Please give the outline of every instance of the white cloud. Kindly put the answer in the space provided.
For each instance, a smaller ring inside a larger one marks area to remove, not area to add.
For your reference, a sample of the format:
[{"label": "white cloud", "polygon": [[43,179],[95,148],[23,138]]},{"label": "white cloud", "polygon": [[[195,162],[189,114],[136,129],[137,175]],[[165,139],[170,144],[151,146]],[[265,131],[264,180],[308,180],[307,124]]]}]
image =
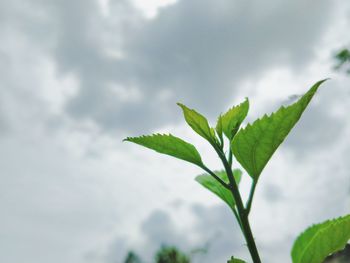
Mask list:
[{"label": "white cloud", "polygon": [[155,18],[158,13],[159,9],[175,3],[177,1],[175,0],[151,0],[147,1],[137,0],[132,0],[132,1],[135,5],[138,8],[142,11],[147,18]]},{"label": "white cloud", "polygon": [[[213,117],[218,105],[229,104],[239,90],[239,84],[248,79],[258,78],[271,68],[284,66],[301,69],[311,61],[315,53],[314,47],[322,40],[323,33],[327,30],[334,10],[333,6],[326,0],[320,2],[311,9],[307,9],[309,2],[301,1],[281,5],[271,0],[272,9],[266,5],[260,6],[258,2],[249,4],[239,1],[234,2],[223,0],[214,3],[210,1],[179,1],[161,9],[154,19],[144,19],[136,9],[125,1],[109,2],[109,15],[104,15],[95,1],[73,2],[62,1],[53,3],[45,1],[35,6],[45,17],[30,15],[32,27],[23,27],[24,21],[17,21],[19,32],[33,45],[42,42],[44,48],[56,63],[59,74],[71,74],[77,78],[82,88],[67,104],[67,112],[78,121],[88,118],[106,130],[122,129],[136,132],[158,126],[169,124],[169,120],[178,120],[174,111],[169,105],[179,100],[204,109],[205,113]],[[109,87],[111,83],[122,87],[136,87],[144,93],[143,100],[138,100],[121,107]],[[175,95],[166,101],[156,96],[164,90],[172,90]],[[294,12],[298,12],[298,23],[295,23]],[[158,111],[159,107],[167,110]]]}]

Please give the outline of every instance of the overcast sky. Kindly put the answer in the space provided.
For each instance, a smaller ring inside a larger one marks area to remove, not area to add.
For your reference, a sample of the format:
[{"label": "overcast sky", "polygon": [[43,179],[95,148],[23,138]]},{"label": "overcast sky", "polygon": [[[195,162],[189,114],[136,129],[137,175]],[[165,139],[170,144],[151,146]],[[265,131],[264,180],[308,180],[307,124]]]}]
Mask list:
[{"label": "overcast sky", "polygon": [[[245,245],[229,209],[215,197],[194,182],[194,176],[202,172],[197,167],[121,141],[124,137],[157,132],[170,132],[195,144],[212,170],[221,167],[207,144],[185,125],[176,102],[180,101],[205,114],[213,125],[218,114],[249,97],[251,105],[248,121],[274,110],[306,91],[315,82],[326,77],[332,77],[319,91],[299,123],[265,169],[258,186],[251,216],[252,225],[263,260],[270,263],[290,262],[290,248],[295,237],[310,224],[349,213],[350,207],[350,118],[348,112],[350,104],[350,77],[333,70],[332,56],[336,50],[350,44],[350,2],[345,0],[246,1],[236,0],[174,0],[170,1],[84,0],[0,0],[0,263],[121,263],[128,250],[133,249],[149,263],[155,250],[163,243],[176,245],[187,252],[209,244],[207,254],[194,256],[194,263],[224,262],[231,254],[249,260]],[[247,194],[249,179],[245,173],[241,190]]]}]

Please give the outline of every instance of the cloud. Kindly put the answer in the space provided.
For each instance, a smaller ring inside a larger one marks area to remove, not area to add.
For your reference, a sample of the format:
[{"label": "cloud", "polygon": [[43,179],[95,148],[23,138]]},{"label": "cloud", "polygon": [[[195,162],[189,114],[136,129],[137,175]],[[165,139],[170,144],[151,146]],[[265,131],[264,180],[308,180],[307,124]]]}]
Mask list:
[{"label": "cloud", "polygon": [[[321,39],[327,27],[334,6],[330,1],[322,0],[315,6],[309,1],[301,1],[285,2],[271,1],[267,3],[222,0],[213,2],[208,0],[179,1],[160,9],[158,16],[147,20],[126,1],[110,2],[109,15],[105,15],[94,0],[88,1],[42,1],[38,3],[29,2],[34,7],[28,11],[19,8],[20,4],[16,1],[11,5],[17,14],[24,14],[20,20],[13,22],[17,25],[16,29],[32,42],[40,44],[57,65],[59,74],[74,73],[80,82],[79,91],[67,102],[66,109],[69,115],[77,120],[92,120],[106,131],[118,129],[138,132],[141,126],[143,131],[171,123],[180,117],[174,103],[178,100],[201,109],[211,117],[218,113],[219,105],[228,105],[235,98],[241,82],[248,78],[257,77],[273,66],[287,64],[292,68],[302,69],[314,56],[314,48]],[[113,85],[140,95],[141,99],[135,100],[114,91]]]},{"label": "cloud", "polygon": [[[22,9],[19,2],[13,1],[9,11],[22,18],[15,22],[11,17],[4,15],[5,24],[14,28],[9,38],[15,41],[21,36],[39,55],[53,60],[58,76],[72,75],[77,79],[79,87],[73,95],[65,98],[64,107],[65,114],[78,121],[93,121],[104,131],[126,130],[138,133],[172,123],[182,117],[174,102],[181,101],[199,109],[213,119],[224,108],[218,105],[229,105],[236,97],[244,80],[258,77],[277,65],[283,65],[300,70],[307,65],[314,57],[315,48],[328,28],[334,7],[330,1],[323,0],[309,8],[312,2],[298,1],[283,3],[274,0],[267,3],[222,0],[214,2],[207,0],[180,1],[161,8],[158,15],[152,19],[143,18],[141,13],[126,1],[110,1],[109,11],[106,15],[96,1],[53,1],[27,2],[32,8]],[[3,25],[3,30],[9,34]]]},{"label": "cloud", "polygon": [[8,132],[10,128],[7,120],[3,114],[1,114],[2,111],[0,111],[0,131],[0,135],[4,135],[3,134]]},{"label": "cloud", "polygon": [[180,247],[180,249],[188,249],[189,245],[189,241],[185,233],[180,233],[177,229],[176,225],[172,222],[172,218],[165,211],[157,210],[152,212],[150,216],[142,223],[141,227],[141,231],[144,235],[146,239],[146,243],[149,251],[154,251],[159,248],[161,244],[168,245],[176,245]]}]

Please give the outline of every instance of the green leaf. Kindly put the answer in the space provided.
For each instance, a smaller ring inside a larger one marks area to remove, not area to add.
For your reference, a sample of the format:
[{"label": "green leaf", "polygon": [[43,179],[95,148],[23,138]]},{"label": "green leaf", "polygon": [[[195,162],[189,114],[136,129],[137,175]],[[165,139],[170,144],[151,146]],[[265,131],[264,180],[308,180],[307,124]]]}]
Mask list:
[{"label": "green leaf", "polygon": [[269,116],[265,115],[260,119],[256,120],[253,124],[248,124],[245,128],[240,130],[234,138],[231,144],[231,148],[235,157],[253,179],[257,180],[270,158],[300,118],[305,109],[313,97],[318,88],[326,80],[322,80],[313,85],[311,89],[305,94],[295,103],[287,107],[281,107],[277,112],[273,113]]},{"label": "green leaf", "polygon": [[218,135],[221,145],[223,145],[223,134],[222,121],[222,117],[221,114],[218,118],[216,127],[215,128],[216,131]]},{"label": "green leaf", "polygon": [[150,136],[130,137],[127,138],[123,141],[127,141],[135,143],[154,150],[160,153],[169,155],[192,163],[202,167],[203,165],[200,155],[195,147],[191,144],[186,142],[181,139],[170,134],[169,135],[161,134],[155,134]]},{"label": "green leaf", "polygon": [[347,243],[350,239],[350,215],[346,216],[324,222],[310,227],[297,238],[293,246],[291,254],[293,263],[319,263],[323,262],[326,257],[331,254],[343,249]]},{"label": "green leaf", "polygon": [[182,108],[185,119],[188,124],[194,131],[207,140],[211,143],[214,143],[216,140],[215,133],[214,129],[211,128],[207,120],[204,116],[192,109],[190,109],[184,105],[180,103],[176,103]]},{"label": "green leaf", "polygon": [[221,119],[222,125],[222,129],[227,138],[230,140],[234,137],[238,130],[241,124],[247,115],[249,108],[249,101],[247,98],[245,101],[238,105],[233,107],[227,111],[223,116],[222,114],[222,121]]},{"label": "green leaf", "polygon": [[235,258],[232,256],[230,260],[227,261],[227,263],[246,263],[246,262],[240,259]]},{"label": "green leaf", "polygon": [[[219,183],[214,177],[208,174],[203,174],[196,177],[195,180],[203,186],[223,200],[223,201],[227,203],[231,209],[234,209],[235,203],[235,202],[230,191]],[[225,182],[228,183],[229,181],[226,172],[223,170],[219,171],[215,171],[214,173],[221,179]],[[242,173],[240,169],[236,169],[232,171],[237,184],[239,184],[241,177]]]}]

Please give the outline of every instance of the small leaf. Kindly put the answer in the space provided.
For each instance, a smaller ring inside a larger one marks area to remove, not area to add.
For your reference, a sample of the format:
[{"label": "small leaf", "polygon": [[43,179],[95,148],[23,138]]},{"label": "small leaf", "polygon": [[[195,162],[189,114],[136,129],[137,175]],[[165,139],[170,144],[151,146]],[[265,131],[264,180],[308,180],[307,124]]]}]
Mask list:
[{"label": "small leaf", "polygon": [[216,127],[215,129],[219,138],[221,144],[222,146],[224,141],[223,139],[223,135],[222,122],[222,118],[221,114],[218,118]]},{"label": "small leaf", "polygon": [[246,262],[240,259],[235,258],[232,256],[230,260],[227,261],[227,263],[246,263]]},{"label": "small leaf", "polygon": [[[214,177],[208,174],[204,174],[196,177],[195,180],[210,191],[219,197],[225,202],[228,204],[231,209],[234,209],[235,203],[235,202],[230,191],[219,183]],[[229,181],[227,175],[225,171],[221,170],[222,171],[215,171],[214,173],[221,179],[225,182],[228,183]],[[236,169],[232,171],[237,184],[239,184],[241,177],[242,172],[238,169]]]},{"label": "small leaf", "polygon": [[200,155],[195,147],[191,144],[186,142],[181,139],[170,134],[169,135],[157,134],[148,136],[132,137],[127,138],[123,141],[127,141],[135,143],[154,150],[160,153],[169,155],[192,163],[202,167],[203,165]]},{"label": "small leaf", "polygon": [[312,226],[305,231],[298,237],[294,243],[291,254],[293,263],[319,263],[323,262],[326,257],[331,254],[343,249],[347,243],[350,239],[350,215],[327,221],[323,223]]},{"label": "small leaf", "polygon": [[247,98],[245,101],[238,105],[233,107],[227,111],[223,116],[222,114],[222,129],[227,138],[230,140],[234,137],[238,130],[241,124],[247,115],[249,108],[249,102]]},{"label": "small leaf", "polygon": [[192,109],[190,109],[184,105],[180,103],[176,103],[182,108],[185,119],[188,124],[194,131],[207,140],[211,143],[214,143],[216,138],[215,139],[215,134],[214,130],[210,127],[207,120],[204,116]]},{"label": "small leaf", "polygon": [[245,128],[240,130],[234,138],[231,144],[231,148],[235,157],[253,179],[257,180],[269,160],[280,145],[297,122],[319,87],[325,80],[322,80],[313,85],[311,89],[305,94],[295,103],[287,107],[281,107],[277,112],[273,113],[269,116],[265,115],[260,119],[256,120],[253,124],[248,124]]}]

